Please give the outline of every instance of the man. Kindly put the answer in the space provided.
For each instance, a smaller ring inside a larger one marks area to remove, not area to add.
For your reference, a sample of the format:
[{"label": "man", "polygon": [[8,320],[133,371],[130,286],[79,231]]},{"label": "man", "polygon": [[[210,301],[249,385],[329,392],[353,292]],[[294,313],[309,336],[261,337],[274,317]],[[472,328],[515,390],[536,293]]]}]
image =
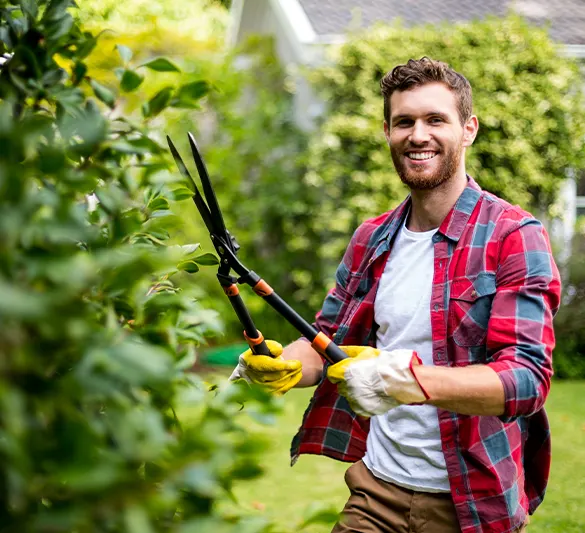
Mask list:
[{"label": "man", "polygon": [[260,383],[282,393],[294,386],[318,386],[292,448],[293,462],[300,453],[314,453],[354,462],[345,476],[351,494],[335,532],[503,533],[521,531],[543,498],[550,466],[549,427],[543,405],[549,392],[554,341],[552,320],[560,301],[560,280],[544,227],[528,213],[480,189],[465,170],[465,154],[478,133],[478,118],[472,114],[471,87],[466,79],[445,64],[425,57],[396,67],[380,81],[384,102],[384,131],[395,168],[412,193],[397,209],[365,222],[356,230],[336,274],[336,286],[328,295],[316,321],[317,327],[341,346],[350,358],[330,367],[306,340],[298,340],[283,350],[276,342],[269,346],[276,359],[244,353],[232,377]]}]

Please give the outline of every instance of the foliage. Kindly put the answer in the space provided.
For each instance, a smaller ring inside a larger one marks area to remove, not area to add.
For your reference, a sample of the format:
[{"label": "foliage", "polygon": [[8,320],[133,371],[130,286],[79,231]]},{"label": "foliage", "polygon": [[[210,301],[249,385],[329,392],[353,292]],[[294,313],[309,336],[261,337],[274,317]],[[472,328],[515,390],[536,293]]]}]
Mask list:
[{"label": "foliage", "polygon": [[[123,38],[131,38],[136,34],[159,31],[174,43],[176,39],[183,39],[183,44],[223,41],[226,28],[229,23],[229,13],[219,0],[177,0],[173,2],[154,2],[147,0],[130,0],[123,2],[112,0],[78,0],[80,9],[77,16],[85,28],[100,29],[105,28]],[[142,43],[146,48],[151,47],[152,43],[146,41]],[[188,51],[183,48],[183,53]],[[189,48],[188,53],[193,53]]]},{"label": "foliage", "polygon": [[585,163],[582,79],[575,63],[563,57],[544,29],[530,27],[515,15],[504,19],[491,18],[466,24],[429,27],[380,26],[353,36],[336,51],[333,63],[319,70],[313,78],[330,108],[311,144],[309,179],[323,194],[316,221],[317,226],[328,230],[320,240],[333,245],[319,251],[324,258],[339,258],[353,229],[365,218],[388,210],[405,196],[406,190],[394,171],[382,131],[383,105],[378,81],[393,66],[424,55],[445,61],[468,78],[474,90],[474,110],[480,121],[479,135],[467,158],[467,170],[485,189],[526,208],[544,212],[553,201],[559,184],[565,177],[568,168],[582,168]]},{"label": "foliage", "polygon": [[562,304],[555,319],[555,332],[557,343],[553,358],[555,373],[557,378],[578,379],[585,379],[585,331],[583,327],[585,320],[585,242],[583,233],[578,233],[574,240],[572,248],[572,254],[565,268],[566,274],[563,280],[563,295]]},{"label": "foliage", "polygon": [[[177,127],[197,131],[203,147],[204,156],[228,227],[241,245],[240,256],[244,263],[263,277],[304,317],[311,320],[324,292],[322,272],[314,252],[318,237],[311,224],[317,203],[312,191],[304,182],[307,136],[294,123],[291,79],[279,63],[272,39],[252,38],[220,63],[203,69],[211,84],[220,88],[209,95],[205,111],[179,121]],[[298,337],[298,333],[251,291],[242,291],[243,296],[264,335],[285,343]],[[229,322],[229,334],[241,339],[241,328],[216,280],[209,275],[206,291],[211,298],[209,305],[222,310],[222,317]],[[201,231],[205,226],[197,219],[196,225]],[[202,236],[202,244],[208,240]]]},{"label": "foliage", "polygon": [[[118,81],[114,87],[88,75],[86,58],[99,43],[96,36],[79,25],[72,17],[73,0],[25,0],[11,4],[0,1],[0,53],[14,54],[0,72],[0,372],[0,526],[4,533],[50,532],[261,531],[266,527],[216,513],[216,504],[237,480],[259,475],[258,457],[263,444],[246,430],[239,412],[245,400],[248,413],[264,417],[276,411],[278,403],[255,389],[226,386],[210,392],[199,376],[186,372],[195,362],[198,344],[219,329],[216,316],[198,304],[180,282],[195,266],[211,262],[197,245],[170,246],[170,235],[180,229],[180,219],[172,213],[176,201],[190,196],[187,186],[169,166],[167,151],[151,125],[168,106],[193,107],[205,91],[174,85],[150,92],[148,72],[172,68],[164,57],[139,69],[129,48],[119,47]],[[138,90],[143,104],[140,112],[128,117],[121,106],[122,94]],[[191,405],[190,424],[181,424],[176,406]]]}]

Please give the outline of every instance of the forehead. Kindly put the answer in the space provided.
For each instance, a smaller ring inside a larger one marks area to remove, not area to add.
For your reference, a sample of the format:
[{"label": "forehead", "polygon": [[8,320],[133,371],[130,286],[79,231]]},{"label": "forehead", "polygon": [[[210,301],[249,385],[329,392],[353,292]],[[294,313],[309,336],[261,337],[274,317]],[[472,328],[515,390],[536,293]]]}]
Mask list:
[{"label": "forehead", "polygon": [[457,105],[457,101],[455,93],[442,83],[432,83],[402,91],[395,91],[390,98],[390,105],[391,117],[397,115],[401,115],[422,116],[432,111],[439,112],[455,116],[458,114]]}]

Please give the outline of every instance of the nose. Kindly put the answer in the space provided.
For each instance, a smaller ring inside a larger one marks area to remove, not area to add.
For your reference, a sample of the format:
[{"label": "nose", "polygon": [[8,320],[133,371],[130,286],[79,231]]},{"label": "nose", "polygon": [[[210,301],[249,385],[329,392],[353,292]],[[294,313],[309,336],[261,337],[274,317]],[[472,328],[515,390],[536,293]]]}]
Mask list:
[{"label": "nose", "polygon": [[413,144],[418,145],[427,143],[430,139],[430,134],[424,122],[417,119],[414,124],[410,133],[409,137],[409,141]]}]

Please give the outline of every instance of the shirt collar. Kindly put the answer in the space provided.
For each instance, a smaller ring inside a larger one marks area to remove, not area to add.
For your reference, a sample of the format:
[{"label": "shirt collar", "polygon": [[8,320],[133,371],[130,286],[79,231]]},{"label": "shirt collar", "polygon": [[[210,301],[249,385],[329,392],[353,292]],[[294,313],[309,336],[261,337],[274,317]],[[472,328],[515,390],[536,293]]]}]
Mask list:
[{"label": "shirt collar", "polygon": [[[459,197],[456,202],[439,227],[438,232],[450,239],[457,242],[460,238],[472,213],[476,206],[481,196],[482,190],[477,183],[471,176],[467,175],[468,181],[467,185]],[[380,234],[375,245],[379,245],[385,242],[390,243],[403,223],[411,207],[411,198],[410,194],[402,203],[397,206],[388,218],[384,225],[384,229]]]},{"label": "shirt collar", "polygon": [[454,206],[447,215],[439,227],[439,233],[441,233],[450,239],[457,242],[460,238],[472,213],[476,206],[481,196],[482,190],[472,177],[468,176],[468,182],[466,187],[458,199]]}]

